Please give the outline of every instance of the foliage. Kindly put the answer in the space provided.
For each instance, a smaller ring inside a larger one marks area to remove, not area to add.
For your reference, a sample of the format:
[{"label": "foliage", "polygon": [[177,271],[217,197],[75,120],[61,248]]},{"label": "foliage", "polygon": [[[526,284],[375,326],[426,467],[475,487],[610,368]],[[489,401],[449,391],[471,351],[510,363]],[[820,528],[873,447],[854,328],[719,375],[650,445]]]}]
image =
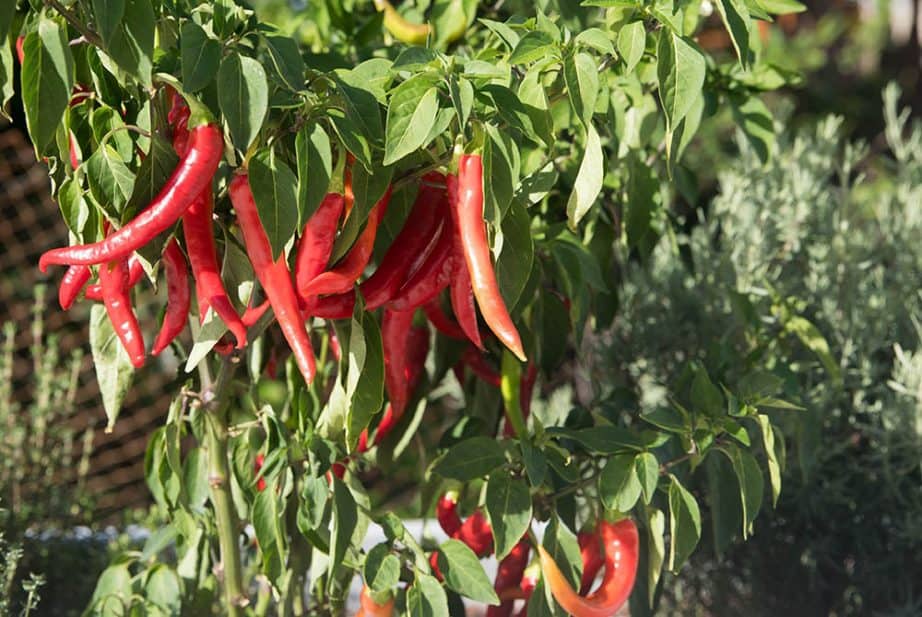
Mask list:
[{"label": "foliage", "polygon": [[[746,322],[731,366],[681,354],[674,358],[678,378],[666,398],[639,400],[585,355],[599,337],[622,335],[623,274],[676,240],[678,196],[695,191],[695,177],[681,160],[701,124],[727,108],[761,163],[773,149],[772,118],[759,94],[784,84],[790,75],[765,62],[752,20],[804,8],[793,0],[722,1],[717,5],[736,55],[722,60],[700,50],[693,37],[701,22],[698,3],[609,0],[479,3],[459,0],[421,3],[404,17],[428,19],[432,30],[426,46],[404,46],[381,32],[389,20],[368,2],[338,0],[310,3],[288,37],[233,0],[202,4],[164,0],[36,0],[0,14],[0,35],[25,38],[21,86],[28,127],[39,157],[47,157],[56,198],[75,242],[98,240],[105,220],[119,227],[151,200],[175,164],[166,116],[169,84],[190,102],[196,116],[218,119],[226,135],[225,163],[216,177],[218,232],[225,257],[224,277],[241,307],[259,295],[225,192],[232,170],[248,166],[256,205],[275,255],[289,256],[294,237],[328,191],[343,191],[346,160],[351,154],[355,204],[332,252],[342,257],[388,184],[394,189],[376,251],[377,264],[402,224],[425,171],[455,171],[461,151],[483,154],[486,221],[501,291],[554,404],[537,406],[525,431],[497,441],[502,418],[521,419],[521,364],[491,339],[484,360],[499,376],[500,387],[451,373],[465,347],[437,334],[425,375],[396,437],[364,454],[355,450],[360,433],[381,413],[384,359],[378,316],[358,303],[351,319],[311,324],[320,352],[317,378],[308,386],[289,359],[278,373],[271,367],[284,349],[266,317],[256,325],[248,349],[226,357],[211,352],[226,329],[218,318],[190,319],[194,345],[176,348],[191,375],[147,448],[146,473],[152,495],[171,520],[139,551],[126,552],[101,575],[87,614],[110,614],[131,607],[150,612],[200,614],[219,604],[223,613],[339,614],[356,572],[412,614],[459,613],[462,598],[496,602],[481,565],[457,543],[438,547],[446,584],[439,584],[428,565],[432,544],[412,537],[364,483],[375,471],[410,470],[402,515],[426,516],[441,489],[464,487],[465,505],[484,506],[500,558],[538,521],[550,523],[543,542],[560,556],[578,554],[574,531],[605,516],[634,515],[645,529],[645,568],[634,605],[647,606],[663,568],[679,572],[702,536],[697,478],[708,477],[707,497],[720,500],[722,540],[750,535],[766,491],[777,500],[784,449],[769,410],[793,407],[779,397],[786,384],[760,355],[802,339],[832,373],[831,356],[802,312],[779,296],[775,323]],[[106,410],[113,423],[133,372],[99,308],[89,333]],[[259,547],[250,548],[260,576],[249,576],[240,558],[243,524],[250,523]],[[159,282],[160,251],[173,230],[139,252],[149,276]],[[388,542],[364,552],[362,541],[370,524],[382,526]],[[533,595],[529,614],[560,613],[544,593]],[[8,45],[0,58],[8,94],[13,62]],[[728,292],[745,312],[753,299]],[[628,377],[648,380],[641,367]],[[344,353],[333,353],[333,333]],[[67,105],[75,86],[83,93]]]},{"label": "foliage", "polygon": [[[919,329],[920,305],[918,283],[922,257],[917,248],[921,221],[918,213],[921,125],[908,126],[908,112],[898,112],[898,91],[891,87],[884,92],[887,153],[872,151],[867,144],[843,142],[842,119],[832,117],[798,133],[780,132],[769,164],[753,175],[758,155],[741,140],[742,157],[720,169],[720,191],[702,224],[679,243],[691,258],[680,265],[663,245],[654,255],[654,266],[627,272],[617,342],[601,347],[603,360],[625,377],[632,397],[662,405],[682,375],[688,358],[697,358],[717,380],[732,382],[741,363],[754,362],[770,371],[804,412],[770,412],[783,429],[792,454],[783,475],[784,488],[773,516],[757,520],[752,540],[731,546],[722,530],[722,504],[711,473],[700,489],[708,492],[707,543],[681,578],[668,580],[663,612],[696,615],[866,615],[909,615],[920,610],[914,582],[918,579],[920,483]],[[771,341],[765,333],[785,332]],[[747,341],[763,341],[754,350]]]}]

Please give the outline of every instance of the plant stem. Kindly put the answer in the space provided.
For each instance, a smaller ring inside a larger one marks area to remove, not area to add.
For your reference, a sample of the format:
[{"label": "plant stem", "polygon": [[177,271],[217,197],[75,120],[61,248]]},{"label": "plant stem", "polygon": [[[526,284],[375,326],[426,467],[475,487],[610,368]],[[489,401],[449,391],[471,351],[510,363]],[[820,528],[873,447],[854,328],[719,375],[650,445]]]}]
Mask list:
[{"label": "plant stem", "polygon": [[45,5],[51,7],[61,15],[74,29],[78,31],[87,42],[101,49],[105,49],[102,39],[95,33],[89,30],[70,10],[65,7],[57,0],[44,0]]},{"label": "plant stem", "polygon": [[219,542],[225,592],[226,614],[230,617],[242,617],[241,609],[249,602],[243,586],[240,549],[238,545],[239,525],[231,494],[227,444],[228,438],[227,430],[229,399],[226,395],[230,378],[236,365],[225,358],[216,381],[212,382],[207,370],[201,371],[203,386],[202,396],[206,415],[205,448],[208,454],[209,484]]},{"label": "plant stem", "polygon": [[504,349],[501,366],[501,391],[507,418],[513,429],[517,438],[522,439],[527,438],[527,430],[521,406],[520,394],[521,372],[521,367],[519,362],[509,350]]}]

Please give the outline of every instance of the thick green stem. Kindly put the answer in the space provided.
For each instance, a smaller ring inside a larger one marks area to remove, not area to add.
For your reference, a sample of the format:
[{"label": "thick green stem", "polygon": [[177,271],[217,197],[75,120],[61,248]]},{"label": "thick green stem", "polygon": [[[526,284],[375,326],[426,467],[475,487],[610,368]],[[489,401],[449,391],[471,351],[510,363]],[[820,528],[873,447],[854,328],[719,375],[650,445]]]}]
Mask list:
[{"label": "thick green stem", "polygon": [[243,586],[243,581],[240,548],[238,544],[239,524],[232,499],[230,485],[230,473],[227,444],[228,440],[227,421],[228,401],[227,392],[233,365],[225,361],[216,383],[212,384],[206,370],[202,373],[203,389],[202,394],[205,402],[206,420],[205,445],[208,455],[209,483],[218,536],[225,592],[226,614],[232,617],[242,617],[242,608],[248,604],[248,597]]},{"label": "thick green stem", "polygon": [[520,394],[521,372],[521,367],[519,362],[509,350],[504,349],[502,358],[501,371],[501,391],[507,418],[513,429],[517,438],[522,439],[527,438],[527,430],[521,406]]}]

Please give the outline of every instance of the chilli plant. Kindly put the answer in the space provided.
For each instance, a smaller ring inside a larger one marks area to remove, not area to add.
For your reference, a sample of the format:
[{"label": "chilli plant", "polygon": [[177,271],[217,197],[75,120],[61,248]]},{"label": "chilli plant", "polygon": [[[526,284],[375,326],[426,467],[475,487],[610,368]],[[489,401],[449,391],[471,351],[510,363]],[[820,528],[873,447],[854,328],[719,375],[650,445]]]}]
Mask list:
[{"label": "chilli plant", "polygon": [[[720,489],[745,537],[764,499],[778,498],[782,446],[764,408],[784,406],[755,356],[741,356],[731,382],[715,381],[690,357],[685,381],[664,406],[611,397],[586,369],[586,349],[599,336],[618,336],[619,273],[626,260],[643,260],[682,225],[680,201],[696,184],[681,158],[703,122],[727,108],[762,160],[770,154],[772,118],[759,93],[783,85],[790,75],[763,61],[755,21],[804,8],[793,0],[721,0],[715,3],[624,0],[507,2],[322,0],[301,7],[247,6],[231,0],[19,0],[0,7],[2,97],[12,97],[17,55],[27,125],[38,157],[46,162],[71,243],[43,254],[38,267],[60,280],[60,305],[93,301],[89,338],[106,412],[112,424],[135,373],[168,348],[189,375],[147,448],[146,475],[153,497],[170,518],[141,551],[124,554],[101,576],[87,614],[122,614],[137,610],[180,614],[343,614],[355,575],[363,580],[359,614],[462,615],[465,600],[489,605],[489,615],[612,615],[630,597],[649,603],[664,567],[678,572],[702,535],[698,499],[685,485],[704,461],[718,456],[730,466]],[[148,283],[166,289],[161,323],[138,323],[131,288]],[[706,19],[722,21],[733,45],[723,54],[707,54],[694,41]],[[413,536],[403,521],[435,515],[448,540]],[[499,559],[495,581],[489,579],[481,559]],[[381,529],[379,544],[364,543],[371,524]]]}]

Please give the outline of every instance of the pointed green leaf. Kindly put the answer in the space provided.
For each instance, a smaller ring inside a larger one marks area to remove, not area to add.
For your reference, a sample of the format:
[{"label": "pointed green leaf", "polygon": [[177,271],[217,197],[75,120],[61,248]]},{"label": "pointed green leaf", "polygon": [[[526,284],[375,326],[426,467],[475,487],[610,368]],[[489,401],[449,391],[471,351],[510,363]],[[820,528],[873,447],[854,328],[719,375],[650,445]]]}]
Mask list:
[{"label": "pointed green leaf", "polygon": [[221,60],[221,46],[218,41],[208,36],[203,28],[190,20],[183,24],[180,37],[183,86],[187,92],[197,92],[210,84],[218,72]]},{"label": "pointed green leaf", "polygon": [[497,559],[501,560],[517,544],[529,527],[532,514],[532,504],[528,485],[522,480],[513,478],[507,473],[499,472],[490,475],[487,486],[486,499],[486,509],[492,528]]},{"label": "pointed green leaf", "polygon": [[63,120],[74,82],[74,63],[66,36],[66,30],[60,27],[56,21],[42,17],[39,22],[38,31],[27,34],[24,43],[24,58],[21,77],[23,102],[29,132],[38,154],[48,152],[53,143],[56,131]]},{"label": "pointed green leaf", "polygon": [[291,170],[280,157],[276,156],[274,148],[262,148],[251,159],[248,167],[250,184],[261,222],[269,239],[275,259],[283,254],[286,245],[292,237],[296,229],[298,221],[296,205],[297,196],[297,178]]},{"label": "pointed green leaf", "polygon": [[99,388],[107,420],[106,432],[111,431],[119,414],[125,396],[131,384],[134,370],[129,358],[114,330],[104,307],[95,303],[91,310],[89,332],[90,345]]},{"label": "pointed green leaf", "polygon": [[446,587],[475,601],[487,604],[498,605],[499,599],[476,554],[465,544],[459,540],[451,539],[439,546],[438,557],[439,569],[444,577]]},{"label": "pointed green leaf", "polygon": [[604,162],[602,146],[598,133],[592,124],[588,124],[585,151],[574,185],[567,204],[567,215],[570,228],[575,230],[579,223],[595,202],[602,190],[604,175]]},{"label": "pointed green leaf", "polygon": [[218,102],[229,128],[234,145],[242,151],[246,151],[257,136],[261,128],[268,109],[268,85],[264,70],[258,61],[232,52],[222,60],[217,76],[218,84]]},{"label": "pointed green leaf", "polygon": [[706,70],[706,64],[704,56],[694,44],[676,34],[672,30],[663,28],[660,32],[657,69],[660,99],[670,127],[678,126],[697,98],[702,96]]}]

